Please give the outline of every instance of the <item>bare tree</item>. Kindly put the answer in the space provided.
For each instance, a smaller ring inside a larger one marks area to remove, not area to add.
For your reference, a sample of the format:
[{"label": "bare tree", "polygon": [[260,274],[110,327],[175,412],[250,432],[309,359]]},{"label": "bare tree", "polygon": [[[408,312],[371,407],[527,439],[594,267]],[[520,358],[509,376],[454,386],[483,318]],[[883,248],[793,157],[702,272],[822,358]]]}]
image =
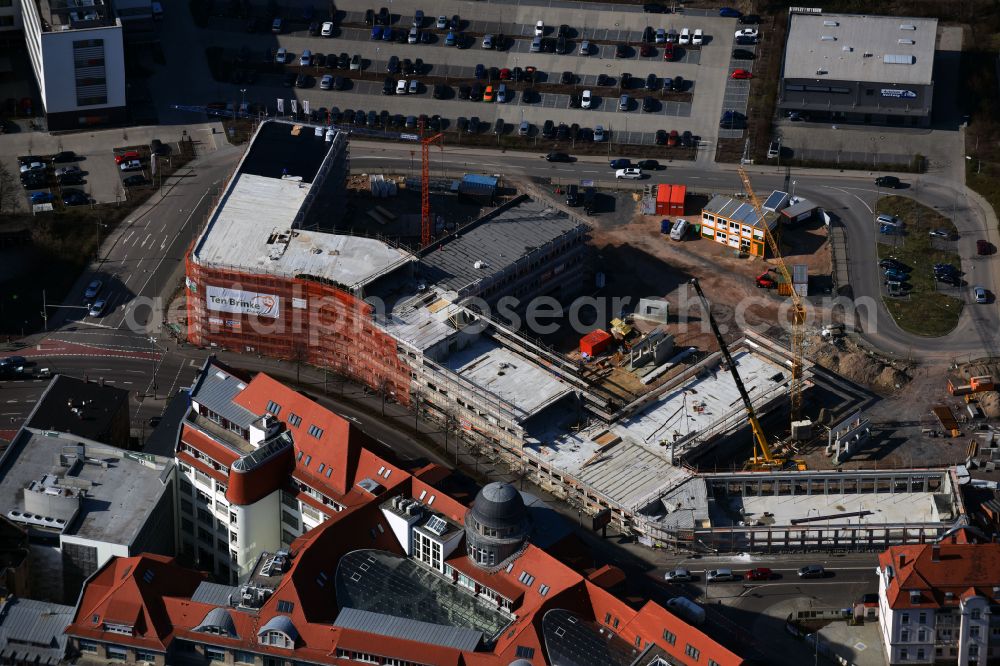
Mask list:
[{"label": "bare tree", "polygon": [[14,213],[17,207],[19,192],[18,184],[13,175],[4,164],[0,163],[0,214],[5,213]]}]

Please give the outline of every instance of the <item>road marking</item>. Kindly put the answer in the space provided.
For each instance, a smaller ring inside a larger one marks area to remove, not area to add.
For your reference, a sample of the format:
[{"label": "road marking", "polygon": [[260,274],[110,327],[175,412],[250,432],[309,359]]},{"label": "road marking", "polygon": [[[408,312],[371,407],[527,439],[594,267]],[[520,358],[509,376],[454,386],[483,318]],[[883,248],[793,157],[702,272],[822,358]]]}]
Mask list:
[{"label": "road marking", "polygon": [[[857,195],[847,191],[847,189],[824,185],[823,187],[841,192],[853,196],[861,202],[869,212],[869,213],[874,214],[873,209],[868,205],[866,201]],[[853,189],[860,189],[858,188],[850,188]],[[866,189],[861,191],[867,191]]]},{"label": "road marking", "polygon": [[146,237],[143,240],[141,246],[143,248],[145,248],[146,242],[151,239],[151,234],[147,233]]}]

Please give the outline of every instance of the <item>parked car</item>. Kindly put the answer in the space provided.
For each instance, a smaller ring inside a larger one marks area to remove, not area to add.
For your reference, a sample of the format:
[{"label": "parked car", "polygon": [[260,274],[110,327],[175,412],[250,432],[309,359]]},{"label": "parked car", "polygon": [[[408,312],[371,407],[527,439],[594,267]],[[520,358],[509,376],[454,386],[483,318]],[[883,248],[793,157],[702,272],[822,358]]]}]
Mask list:
[{"label": "parked car", "polygon": [[122,181],[123,185],[127,187],[136,187],[144,185],[148,182],[146,180],[143,175],[136,174],[134,175],[126,176]]},{"label": "parked car", "polygon": [[534,35],[537,37],[543,36],[545,33],[545,28],[544,21],[538,20],[535,25],[534,31]]},{"label": "parked car", "polygon": [[706,573],[706,581],[710,583],[725,582],[729,582],[739,580],[739,576],[732,571],[732,569],[726,568],[721,568],[717,569],[709,570]]},{"label": "parked car", "polygon": [[666,572],[664,576],[664,579],[669,582],[679,583],[682,582],[692,582],[694,579],[689,570],[685,568],[680,567]]},{"label": "parked car", "polygon": [[738,18],[741,16],[741,12],[733,8],[725,7],[719,9],[719,17],[727,17]]},{"label": "parked car", "polygon": [[994,251],[994,247],[990,242],[986,240],[981,239],[976,241],[977,255],[991,255]]},{"label": "parked car", "polygon": [[48,203],[52,203],[55,199],[54,195],[51,192],[47,191],[38,191],[30,193],[29,200],[32,205]]},{"label": "parked car", "polygon": [[79,159],[74,151],[61,151],[53,156],[50,161],[53,163],[63,163],[76,161]]},{"label": "parked car", "polygon": [[690,44],[690,40],[691,36],[690,29],[686,27],[681,30],[678,42],[681,46]]},{"label": "parked car", "polygon": [[823,566],[815,564],[807,565],[800,568],[797,573],[800,578],[820,578],[825,576],[825,570]]},{"label": "parked car", "polygon": [[984,304],[988,302],[988,296],[987,292],[985,288],[981,286],[974,286],[972,290],[973,292],[974,299],[977,304]]},{"label": "parked car", "polygon": [[649,113],[655,111],[657,107],[657,101],[652,97],[643,97],[641,109],[645,113]]},{"label": "parked car", "polygon": [[122,172],[127,171],[140,170],[142,167],[142,163],[138,160],[130,160],[119,163],[119,167]]},{"label": "parked car", "polygon": [[[329,74],[324,74],[320,80],[319,86],[321,90],[331,90],[333,86],[333,76]],[[385,92],[383,87],[383,93]]]},{"label": "parked car", "polygon": [[107,300],[104,298],[100,298],[95,301],[90,307],[88,311],[89,316],[94,317],[101,317],[104,313],[105,308],[107,304]]},{"label": "parked car", "polygon": [[333,35],[334,26],[333,22],[328,21],[321,24],[320,35],[324,37],[332,37]]},{"label": "parked car", "polygon": [[736,69],[731,73],[730,78],[736,80],[747,80],[753,77],[752,73],[748,70],[740,68],[741,69]]},{"label": "parked car", "polygon": [[443,30],[447,28],[448,24],[448,16],[442,15],[437,17],[436,23],[435,25],[436,29]]},{"label": "parked car", "polygon": [[555,133],[555,123],[551,120],[546,120],[543,125],[541,133],[543,138],[550,139],[554,137]]},{"label": "parked car", "polygon": [[743,28],[735,31],[735,37],[738,38],[753,40],[757,39],[759,33],[756,28]]},{"label": "parked car", "polygon": [[666,43],[663,48],[663,57],[664,61],[672,62],[676,59],[676,54],[675,47],[673,43]]},{"label": "parked car", "polygon": [[952,235],[951,232],[945,229],[934,229],[929,232],[929,236],[933,238],[947,239],[951,239]]},{"label": "parked car", "polygon": [[764,567],[757,567],[747,571],[745,576],[747,580],[754,581],[770,580],[774,575],[771,569]]},{"label": "parked car", "polygon": [[734,49],[732,53],[732,58],[738,60],[755,60],[755,52],[745,49]]},{"label": "parked car", "polygon": [[902,271],[909,271],[912,269],[902,262],[894,258],[885,258],[879,261],[879,266],[882,268],[893,268]]},{"label": "parked car", "polygon": [[889,268],[884,270],[884,275],[886,279],[900,281],[905,281],[909,275],[902,271],[893,268]]},{"label": "parked car", "polygon": [[697,28],[692,35],[691,41],[692,45],[699,46],[703,44],[704,35],[702,29]]},{"label": "parked car", "polygon": [[593,132],[593,142],[602,142],[606,140],[605,130],[602,125],[595,125]]},{"label": "parked car", "polygon": [[85,289],[84,294],[84,299],[88,300],[96,298],[101,291],[104,283],[100,280],[95,279],[90,282]]},{"label": "parked car", "polygon": [[754,14],[749,14],[740,17],[738,22],[741,24],[750,25],[759,24],[761,20],[761,16]]},{"label": "parked car", "polygon": [[654,159],[647,159],[641,160],[635,165],[641,170],[655,171],[660,169],[661,167],[660,163]]}]

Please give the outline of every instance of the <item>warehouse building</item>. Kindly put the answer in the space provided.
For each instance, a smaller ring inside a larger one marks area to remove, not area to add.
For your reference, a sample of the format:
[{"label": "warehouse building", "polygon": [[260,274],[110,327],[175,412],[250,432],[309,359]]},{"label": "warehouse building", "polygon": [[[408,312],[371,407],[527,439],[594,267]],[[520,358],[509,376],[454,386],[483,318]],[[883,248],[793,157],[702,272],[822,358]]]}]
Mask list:
[{"label": "warehouse building", "polygon": [[813,120],[905,126],[928,127],[931,121],[933,90],[933,68],[937,30],[937,19],[837,14],[802,14],[792,12],[790,19],[779,97],[779,109]]}]

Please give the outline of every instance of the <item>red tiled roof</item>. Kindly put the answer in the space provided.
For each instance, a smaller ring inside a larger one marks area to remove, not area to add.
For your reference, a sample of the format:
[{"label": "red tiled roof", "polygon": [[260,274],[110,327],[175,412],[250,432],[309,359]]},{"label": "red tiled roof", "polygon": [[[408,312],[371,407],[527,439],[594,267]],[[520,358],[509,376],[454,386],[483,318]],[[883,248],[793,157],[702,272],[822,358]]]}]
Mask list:
[{"label": "red tiled roof", "polygon": [[620,568],[610,565],[605,565],[600,568],[590,573],[586,578],[591,582],[604,589],[609,589],[625,581],[626,577],[624,573]]},{"label": "red tiled roof", "polygon": [[[620,635],[627,641],[634,644],[636,636],[640,636],[643,646],[648,642],[655,643],[671,655],[685,663],[687,658],[685,653],[686,645],[690,644],[701,652],[701,664],[712,660],[720,666],[739,666],[744,663],[743,658],[727,649],[697,628],[682,620],[654,602],[648,601],[620,631]],[[672,646],[662,638],[665,629],[678,637]]]},{"label": "red tiled roof", "polygon": [[[173,631],[173,621],[167,610],[166,599],[171,596],[189,597],[205,578],[205,574],[177,566],[172,558],[156,555],[146,554],[127,558],[114,557],[89,580],[83,591],[72,622],[66,629],[66,633],[77,637],[109,641],[126,645],[163,650],[170,641]],[[134,634],[130,636],[103,631],[103,622],[134,625]]]},{"label": "red tiled roof", "polygon": [[[464,525],[464,519],[468,508],[423,480],[413,477],[411,482],[412,498],[419,499],[422,494],[427,493],[422,501],[432,509],[459,523]],[[433,496],[433,502],[428,504]]]},{"label": "red tiled roof", "polygon": [[374,637],[370,634],[354,630],[339,627],[333,629],[335,647],[350,650],[383,656],[394,657],[401,655],[413,655],[413,659],[436,666],[457,666],[462,663],[462,652],[456,649],[385,636]]},{"label": "red tiled roof", "polygon": [[[894,575],[887,588],[887,600],[892,609],[921,608],[930,608],[957,604],[962,595],[969,594],[970,590],[1000,604],[1000,591],[994,591],[994,586],[1000,586],[1000,544],[994,543],[973,544],[965,543],[943,543],[933,546],[928,544],[891,547],[879,556],[880,570],[892,566]],[[912,592],[920,592],[919,598],[911,596]],[[951,598],[945,596],[950,591]],[[935,549],[938,555],[935,561]]]}]

